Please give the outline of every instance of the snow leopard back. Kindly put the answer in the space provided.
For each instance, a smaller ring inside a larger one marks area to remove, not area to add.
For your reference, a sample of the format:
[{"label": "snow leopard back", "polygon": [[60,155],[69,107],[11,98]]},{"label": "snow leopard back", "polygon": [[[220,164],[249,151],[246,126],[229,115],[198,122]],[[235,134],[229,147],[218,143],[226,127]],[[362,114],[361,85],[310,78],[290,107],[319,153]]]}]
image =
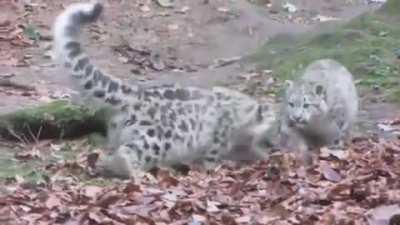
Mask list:
[{"label": "snow leopard back", "polygon": [[[106,74],[96,67],[85,53],[79,40],[79,35],[82,25],[97,21],[104,7],[98,3],[79,3],[70,6],[58,16],[54,25],[54,45],[58,58],[70,72],[73,79],[77,81],[85,93],[117,109],[109,128],[109,141],[113,151],[110,157],[103,160],[101,164],[104,171],[111,171],[112,174],[125,176],[126,171],[146,170],[161,165],[171,165],[201,160],[212,167],[221,159],[222,155],[229,154],[230,149],[241,130],[248,132],[252,135],[262,135],[269,126],[271,121],[265,117],[265,110],[269,110],[250,97],[242,93],[222,87],[216,87],[209,89],[175,85],[160,85],[152,87],[143,87],[139,85],[127,85],[120,80]],[[114,167],[122,162],[127,164]]]}]

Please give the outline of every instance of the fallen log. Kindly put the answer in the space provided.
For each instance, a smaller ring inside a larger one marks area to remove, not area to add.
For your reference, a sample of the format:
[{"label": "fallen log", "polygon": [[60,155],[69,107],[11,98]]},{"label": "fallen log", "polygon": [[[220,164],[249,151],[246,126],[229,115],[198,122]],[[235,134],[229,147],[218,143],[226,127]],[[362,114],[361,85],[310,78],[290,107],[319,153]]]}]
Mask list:
[{"label": "fallen log", "polygon": [[74,105],[66,101],[56,101],[49,104],[20,110],[15,112],[2,115],[0,115],[0,137],[9,140],[16,140],[26,142],[43,139],[72,138],[95,132],[106,134],[106,125],[109,117],[108,110],[105,108],[97,110],[89,109],[83,106]]}]

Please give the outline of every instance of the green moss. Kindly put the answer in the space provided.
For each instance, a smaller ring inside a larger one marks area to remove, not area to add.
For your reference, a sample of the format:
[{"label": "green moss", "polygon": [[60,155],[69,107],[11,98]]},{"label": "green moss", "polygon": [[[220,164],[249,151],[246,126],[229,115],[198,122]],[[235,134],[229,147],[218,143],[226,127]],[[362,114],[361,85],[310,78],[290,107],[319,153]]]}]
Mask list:
[{"label": "green moss", "polygon": [[380,14],[381,13],[388,15],[393,15],[398,16],[400,11],[400,1],[396,0],[388,0],[385,4],[380,10]]},{"label": "green moss", "polygon": [[[20,141],[30,141],[38,139],[51,138],[66,138],[79,137],[94,132],[99,137],[92,138],[97,144],[104,144],[105,140],[101,143],[101,134],[106,134],[106,125],[112,112],[107,108],[103,108],[99,110],[93,110],[71,104],[66,101],[57,101],[49,104],[25,109],[12,113],[0,115],[0,137],[10,139],[17,139]],[[82,149],[79,147],[74,147],[67,142],[61,146],[59,151],[49,155],[42,155],[41,159],[17,160],[14,156],[16,150],[0,146],[0,180],[4,181],[7,179],[15,179],[16,176],[21,177],[27,182],[35,184],[42,183],[48,178],[47,171],[38,170],[37,168],[44,168],[43,164],[52,163],[57,163],[60,159],[67,160],[76,160],[77,151]]]},{"label": "green moss", "polygon": [[25,109],[12,113],[0,116],[0,135],[6,138],[12,138],[16,135],[13,135],[9,132],[10,128],[19,136],[23,136],[28,139],[32,139],[32,136],[40,136],[40,138],[52,138],[77,137],[94,131],[105,133],[107,123],[109,116],[109,109],[102,109],[97,111],[88,109],[84,107],[72,105],[66,101],[56,101],[46,105]]},{"label": "green moss", "polygon": [[115,181],[111,179],[105,179],[100,177],[100,178],[87,179],[87,180],[82,181],[83,184],[91,186],[107,187],[110,186],[115,185]]},{"label": "green moss", "polygon": [[46,172],[37,170],[39,164],[40,164],[39,160],[27,160],[26,162],[20,161],[14,158],[15,150],[8,148],[4,147],[0,147],[0,181],[4,181],[7,179],[15,179],[18,177],[22,178],[26,182],[34,184],[44,183],[47,176]]},{"label": "green moss", "polygon": [[[272,69],[276,77],[280,79],[292,79],[301,74],[302,69],[313,61],[323,58],[332,58],[344,64],[355,76],[361,85],[368,86],[378,85],[386,88],[388,99],[400,99],[390,97],[397,87],[400,80],[399,73],[399,66],[397,61],[395,52],[400,46],[400,20],[386,19],[386,17],[381,11],[378,13],[368,13],[354,19],[347,24],[342,25],[328,26],[324,31],[314,34],[306,34],[295,37],[281,35],[276,37],[263,46],[258,52],[248,58],[255,63],[262,69]],[[398,5],[398,2],[393,3],[389,1],[388,3]]]},{"label": "green moss", "polygon": [[88,143],[92,146],[96,147],[105,146],[107,142],[107,140],[105,136],[100,133],[96,132],[94,132],[88,136]]}]

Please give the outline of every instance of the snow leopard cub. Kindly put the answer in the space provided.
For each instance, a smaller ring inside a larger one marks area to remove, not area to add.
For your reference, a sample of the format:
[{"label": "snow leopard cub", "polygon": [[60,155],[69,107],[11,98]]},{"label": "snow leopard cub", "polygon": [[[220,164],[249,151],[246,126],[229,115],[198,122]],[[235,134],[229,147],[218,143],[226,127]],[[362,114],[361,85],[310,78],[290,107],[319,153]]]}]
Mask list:
[{"label": "snow leopard cub", "polygon": [[193,87],[182,87],[178,85],[162,85],[151,87],[124,84],[121,80],[105,74],[93,65],[83,50],[78,38],[81,26],[87,23],[96,21],[104,7],[99,3],[79,3],[70,6],[57,17],[54,26],[54,45],[56,54],[66,68],[70,70],[71,76],[80,86],[84,95],[92,96],[94,100],[103,102],[114,108],[115,114],[109,129],[109,141],[113,150],[112,154],[100,160],[100,172],[105,175],[124,177],[135,176],[156,167],[170,166],[193,163],[199,161],[208,169],[213,169],[222,158],[230,153],[233,146],[237,146],[236,140],[241,140],[241,136],[246,135],[253,138],[247,139],[250,150],[260,157],[264,156],[264,150],[272,146],[263,135],[274,118],[272,111],[266,106],[260,104],[249,96],[227,88],[217,87],[210,89],[205,89]]},{"label": "snow leopard cub", "polygon": [[351,128],[357,118],[358,108],[358,96],[352,75],[342,64],[330,59],[322,59],[314,62],[309,65],[300,79],[293,82],[287,80],[287,86],[281,114],[281,143],[285,146],[294,141],[298,148],[312,149],[327,146],[331,148],[343,148],[345,142],[349,141]]}]

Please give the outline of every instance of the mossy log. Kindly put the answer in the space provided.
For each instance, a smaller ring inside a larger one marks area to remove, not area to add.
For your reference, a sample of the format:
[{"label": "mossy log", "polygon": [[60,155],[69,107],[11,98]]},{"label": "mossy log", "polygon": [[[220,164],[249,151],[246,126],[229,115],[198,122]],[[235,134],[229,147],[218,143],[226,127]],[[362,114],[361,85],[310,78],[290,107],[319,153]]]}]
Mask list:
[{"label": "mossy log", "polygon": [[73,105],[66,101],[55,101],[55,102],[45,105],[21,110],[0,116],[0,136],[5,139],[11,140],[28,141],[39,139],[69,138],[78,137],[93,132],[106,133],[106,125],[108,118],[107,109],[93,110],[80,106]]}]

